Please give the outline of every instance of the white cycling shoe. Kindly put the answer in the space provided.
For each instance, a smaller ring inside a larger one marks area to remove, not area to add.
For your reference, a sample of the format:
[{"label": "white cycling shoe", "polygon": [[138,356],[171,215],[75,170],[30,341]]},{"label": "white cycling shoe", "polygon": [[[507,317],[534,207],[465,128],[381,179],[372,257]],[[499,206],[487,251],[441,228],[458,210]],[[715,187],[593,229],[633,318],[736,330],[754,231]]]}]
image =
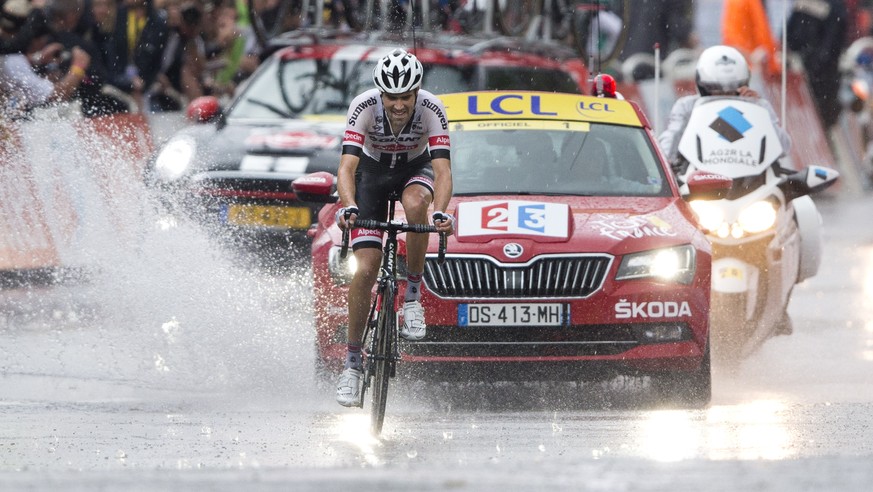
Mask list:
[{"label": "white cycling shoe", "polygon": [[426,326],[424,316],[424,311],[422,305],[417,301],[406,301],[403,306],[403,314],[404,322],[399,335],[406,340],[415,341],[423,339],[426,334]]},{"label": "white cycling shoe", "polygon": [[363,376],[363,370],[352,368],[345,368],[341,374],[338,381],[336,395],[336,399],[339,404],[348,407],[360,406],[361,400],[361,391]]}]

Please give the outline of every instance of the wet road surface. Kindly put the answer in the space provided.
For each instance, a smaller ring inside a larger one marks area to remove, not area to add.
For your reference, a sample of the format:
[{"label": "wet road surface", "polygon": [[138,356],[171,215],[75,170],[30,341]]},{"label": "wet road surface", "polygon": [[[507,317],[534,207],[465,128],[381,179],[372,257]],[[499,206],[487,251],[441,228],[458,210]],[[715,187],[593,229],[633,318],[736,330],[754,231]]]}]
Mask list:
[{"label": "wet road surface", "polygon": [[770,340],[734,373],[715,366],[713,403],[707,410],[670,410],[648,400],[644,381],[619,379],[598,385],[469,385],[459,387],[405,383],[394,393],[381,440],[368,435],[366,413],[336,406],[331,389],[317,385],[313,372],[307,267],[301,266],[276,273],[230,259],[205,236],[186,229],[149,232],[135,247],[105,250],[85,279],[0,289],[0,489],[7,490],[156,490],[329,490],[362,486],[390,490],[574,489],[579,490],[868,490],[873,480],[873,230],[868,225],[873,202],[869,197],[837,199],[818,200],[825,220],[825,254],[819,275],[796,287],[790,308],[795,333]]}]

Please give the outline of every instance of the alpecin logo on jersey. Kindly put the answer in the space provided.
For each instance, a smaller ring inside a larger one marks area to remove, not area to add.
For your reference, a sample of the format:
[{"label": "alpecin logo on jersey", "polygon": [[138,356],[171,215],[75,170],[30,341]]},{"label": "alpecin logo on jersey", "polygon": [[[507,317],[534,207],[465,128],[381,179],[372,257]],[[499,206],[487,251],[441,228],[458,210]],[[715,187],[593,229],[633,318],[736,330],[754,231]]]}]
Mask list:
[{"label": "alpecin logo on jersey", "polygon": [[364,135],[354,132],[347,130],[344,134],[343,143],[355,143],[359,145],[363,145],[364,141]]},{"label": "alpecin logo on jersey", "polygon": [[369,107],[374,105],[377,103],[377,99],[374,97],[365,100],[360,103],[355,109],[349,119],[348,124],[350,125],[354,125],[357,119],[363,111]]},{"label": "alpecin logo on jersey", "polygon": [[432,146],[450,146],[450,140],[448,136],[438,136],[430,138],[429,143]]}]

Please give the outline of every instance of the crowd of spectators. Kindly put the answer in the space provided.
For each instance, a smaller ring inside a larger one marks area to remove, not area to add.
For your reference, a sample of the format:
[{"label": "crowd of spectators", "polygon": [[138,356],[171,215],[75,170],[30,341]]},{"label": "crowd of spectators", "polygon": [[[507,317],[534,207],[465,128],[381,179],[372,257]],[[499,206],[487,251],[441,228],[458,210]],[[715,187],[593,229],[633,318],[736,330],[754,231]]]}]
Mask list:
[{"label": "crowd of spectators", "polygon": [[260,62],[259,51],[245,17],[245,0],[0,0],[0,105],[2,116],[13,119],[23,117],[35,108],[60,101],[78,100],[86,117],[125,111],[172,111],[182,109],[188,101],[202,95],[230,96],[238,84],[254,71]]},{"label": "crowd of spectators", "polygon": [[[29,109],[54,102],[77,99],[85,115],[98,115],[127,110],[159,112],[181,110],[187,102],[201,95],[231,96],[236,86],[259,66],[261,52],[248,18],[248,0],[0,0],[0,105],[5,116],[26,115]],[[839,111],[836,90],[839,85],[838,60],[850,42],[871,33],[872,0],[793,0],[788,23],[788,48],[799,55],[805,65],[824,124],[830,127]],[[629,31],[618,58],[622,61],[639,52],[650,52],[655,44],[660,45],[662,58],[677,48],[700,48],[695,26],[697,2],[690,0],[649,0],[632,3]],[[722,21],[722,43],[739,48],[754,66],[754,53],[762,54],[768,75],[779,76],[781,35],[773,30],[775,13],[768,0],[726,0],[720,2]],[[352,12],[360,12],[362,0],[325,0],[324,25],[351,30],[361,27]],[[432,0],[440,13],[437,19],[444,30],[459,31],[458,14],[469,2],[458,0]],[[275,14],[281,0],[253,0],[265,26],[280,20]],[[299,3],[292,3],[298,15],[296,23],[279,26],[280,30],[294,29],[310,21],[299,17]],[[409,0],[397,0],[394,15],[398,22],[405,17],[402,10]]]}]

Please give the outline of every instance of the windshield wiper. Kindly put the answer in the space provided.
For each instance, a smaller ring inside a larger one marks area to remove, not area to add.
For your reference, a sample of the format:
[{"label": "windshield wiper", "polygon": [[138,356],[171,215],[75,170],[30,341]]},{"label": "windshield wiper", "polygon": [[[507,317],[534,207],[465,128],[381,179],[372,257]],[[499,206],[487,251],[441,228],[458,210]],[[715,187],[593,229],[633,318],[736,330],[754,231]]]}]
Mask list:
[{"label": "windshield wiper", "polygon": [[256,99],[251,98],[247,98],[246,101],[258,106],[264,107],[272,112],[277,114],[285,118],[294,118],[295,115],[284,110],[268,102],[263,101]]}]

